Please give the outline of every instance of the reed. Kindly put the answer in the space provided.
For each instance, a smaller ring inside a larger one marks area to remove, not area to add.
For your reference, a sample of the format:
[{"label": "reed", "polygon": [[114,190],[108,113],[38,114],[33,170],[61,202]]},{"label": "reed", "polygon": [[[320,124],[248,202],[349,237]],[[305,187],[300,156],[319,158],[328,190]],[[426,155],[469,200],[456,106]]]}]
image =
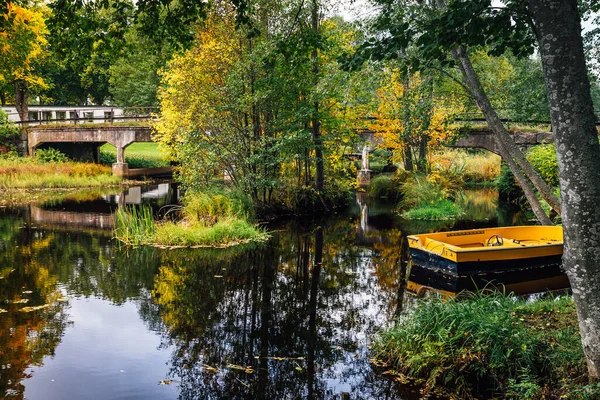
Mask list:
[{"label": "reed", "polygon": [[119,240],[127,245],[136,246],[153,243],[155,239],[157,230],[157,226],[153,216],[151,207],[143,205],[139,207],[121,207],[116,211],[114,219],[115,221],[115,227],[114,236]]},{"label": "reed", "polygon": [[[586,386],[581,377],[585,375],[586,368],[578,332],[578,325],[574,304],[570,297],[546,298],[531,302],[499,293],[486,294],[480,293],[465,299],[445,299],[438,297],[419,302],[416,307],[400,319],[394,327],[380,334],[374,346],[375,361],[409,377],[422,381],[425,394],[440,389],[451,397],[468,399],[487,389],[506,398],[532,399],[543,398],[561,398],[564,394],[572,398],[597,398],[600,393],[600,387]],[[578,392],[586,395],[581,397],[571,395]]]},{"label": "reed", "polygon": [[153,245],[171,247],[224,247],[238,244],[263,241],[268,238],[267,232],[263,229],[250,222],[251,214],[251,208],[247,208],[249,200],[246,196],[236,193],[213,190],[205,193],[188,193],[184,200],[184,205],[181,211],[183,219],[177,222],[169,221],[155,221],[152,215],[152,211],[149,207],[133,208],[120,208],[117,212],[115,218],[115,237],[125,244],[134,246],[145,245]]}]

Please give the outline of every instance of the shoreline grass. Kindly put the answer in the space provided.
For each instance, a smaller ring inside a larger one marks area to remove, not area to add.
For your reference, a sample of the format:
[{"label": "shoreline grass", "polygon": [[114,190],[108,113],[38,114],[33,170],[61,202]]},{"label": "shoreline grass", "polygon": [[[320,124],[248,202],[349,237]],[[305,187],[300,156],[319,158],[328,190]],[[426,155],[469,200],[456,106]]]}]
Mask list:
[{"label": "shoreline grass", "polygon": [[375,364],[390,368],[391,372],[411,379],[421,386],[424,395],[441,391],[446,397],[468,399],[483,394],[508,398],[530,399],[553,398],[585,399],[600,398],[600,385],[589,385],[585,377],[587,372],[580,340],[575,307],[571,297],[544,298],[532,301],[497,293],[493,294],[476,294],[468,299],[445,299],[438,297],[419,302],[416,307],[398,320],[397,325],[381,333],[376,339],[373,351]]},{"label": "shoreline grass", "polygon": [[252,207],[247,197],[234,192],[214,190],[201,193],[188,193],[184,199],[184,205],[181,209],[182,220],[177,222],[169,221],[155,221],[150,207],[143,206],[139,208],[120,208],[115,215],[115,227],[114,236],[124,244],[134,246],[147,245],[166,248],[191,247],[226,247],[253,242],[265,241],[269,236],[265,230],[250,222],[252,218],[250,211]]},{"label": "shoreline grass", "polygon": [[91,163],[65,162],[39,162],[35,159],[30,157],[22,157],[18,158],[0,158],[0,188],[7,189],[57,188],[82,188],[115,186],[121,183],[121,177],[113,176],[110,167]]}]

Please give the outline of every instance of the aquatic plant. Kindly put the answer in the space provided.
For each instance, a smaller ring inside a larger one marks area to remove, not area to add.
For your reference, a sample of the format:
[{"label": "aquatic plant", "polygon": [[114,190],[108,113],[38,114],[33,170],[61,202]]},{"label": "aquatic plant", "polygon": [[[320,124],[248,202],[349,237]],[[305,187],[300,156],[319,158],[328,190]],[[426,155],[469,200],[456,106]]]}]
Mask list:
[{"label": "aquatic plant", "polygon": [[115,215],[115,237],[125,244],[134,246],[145,245],[151,245],[171,247],[183,246],[188,247],[221,247],[244,243],[267,240],[268,236],[265,230],[250,222],[252,213],[248,197],[236,192],[228,192],[212,189],[204,193],[193,192],[186,194],[181,211],[183,219],[177,222],[169,221],[155,221],[150,206],[120,208]]}]

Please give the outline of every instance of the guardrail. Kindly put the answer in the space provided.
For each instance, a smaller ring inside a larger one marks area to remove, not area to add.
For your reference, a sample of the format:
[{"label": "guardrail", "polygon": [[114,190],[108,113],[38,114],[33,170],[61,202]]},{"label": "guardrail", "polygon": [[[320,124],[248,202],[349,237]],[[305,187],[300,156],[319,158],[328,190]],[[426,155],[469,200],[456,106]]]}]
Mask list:
[{"label": "guardrail", "polygon": [[149,116],[129,116],[107,117],[90,117],[84,118],[80,117],[60,119],[33,120],[23,121],[17,121],[13,123],[16,125],[25,127],[28,126],[46,125],[55,124],[83,124],[91,122],[92,123],[117,123],[120,121],[143,121],[158,120],[152,116],[148,115]]}]

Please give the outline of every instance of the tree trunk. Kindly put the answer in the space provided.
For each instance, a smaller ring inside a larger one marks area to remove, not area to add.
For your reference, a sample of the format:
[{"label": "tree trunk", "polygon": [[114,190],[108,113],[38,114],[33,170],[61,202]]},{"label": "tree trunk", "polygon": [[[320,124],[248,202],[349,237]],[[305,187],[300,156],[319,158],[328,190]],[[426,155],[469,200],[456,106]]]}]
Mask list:
[{"label": "tree trunk", "polygon": [[28,96],[28,82],[21,80],[14,80],[15,98],[15,105],[20,117],[21,121],[29,121]]},{"label": "tree trunk", "polygon": [[[451,51],[452,55],[458,63],[465,82],[471,91],[471,93],[486,119],[489,127],[492,131],[502,157],[509,167],[515,178],[523,190],[531,207],[539,222],[544,225],[553,225],[545,213],[531,185],[532,182],[545,200],[560,214],[560,207],[551,189],[545,182],[538,173],[525,158],[508,134],[502,123],[491,104],[479,80],[468,56],[462,45]],[[527,175],[529,179],[524,176],[521,167]]]},{"label": "tree trunk", "polygon": [[[315,189],[318,191],[322,191],[324,187],[324,170],[323,147],[320,125],[319,106],[319,102],[316,97],[313,104],[312,127],[312,140],[315,151]],[[312,63],[313,83],[315,87],[318,84],[319,78],[319,66],[317,45],[316,43],[311,55]],[[311,14],[312,30],[315,37],[316,38],[318,34],[318,0],[312,0],[312,10]]]},{"label": "tree trunk", "polygon": [[582,343],[590,378],[598,380],[600,369],[600,265],[598,259],[600,240],[600,146],[598,140],[588,77],[584,57],[577,0],[528,0],[529,6],[533,18],[541,54],[552,123],[554,130],[560,181],[565,246],[563,256],[563,268],[569,277],[577,310]]},{"label": "tree trunk", "polygon": [[0,103],[3,108],[6,104],[6,93],[4,91],[0,91]]},{"label": "tree trunk", "polygon": [[404,148],[404,167],[406,171],[411,172],[414,170],[413,161],[412,149],[410,145],[405,143]]}]

